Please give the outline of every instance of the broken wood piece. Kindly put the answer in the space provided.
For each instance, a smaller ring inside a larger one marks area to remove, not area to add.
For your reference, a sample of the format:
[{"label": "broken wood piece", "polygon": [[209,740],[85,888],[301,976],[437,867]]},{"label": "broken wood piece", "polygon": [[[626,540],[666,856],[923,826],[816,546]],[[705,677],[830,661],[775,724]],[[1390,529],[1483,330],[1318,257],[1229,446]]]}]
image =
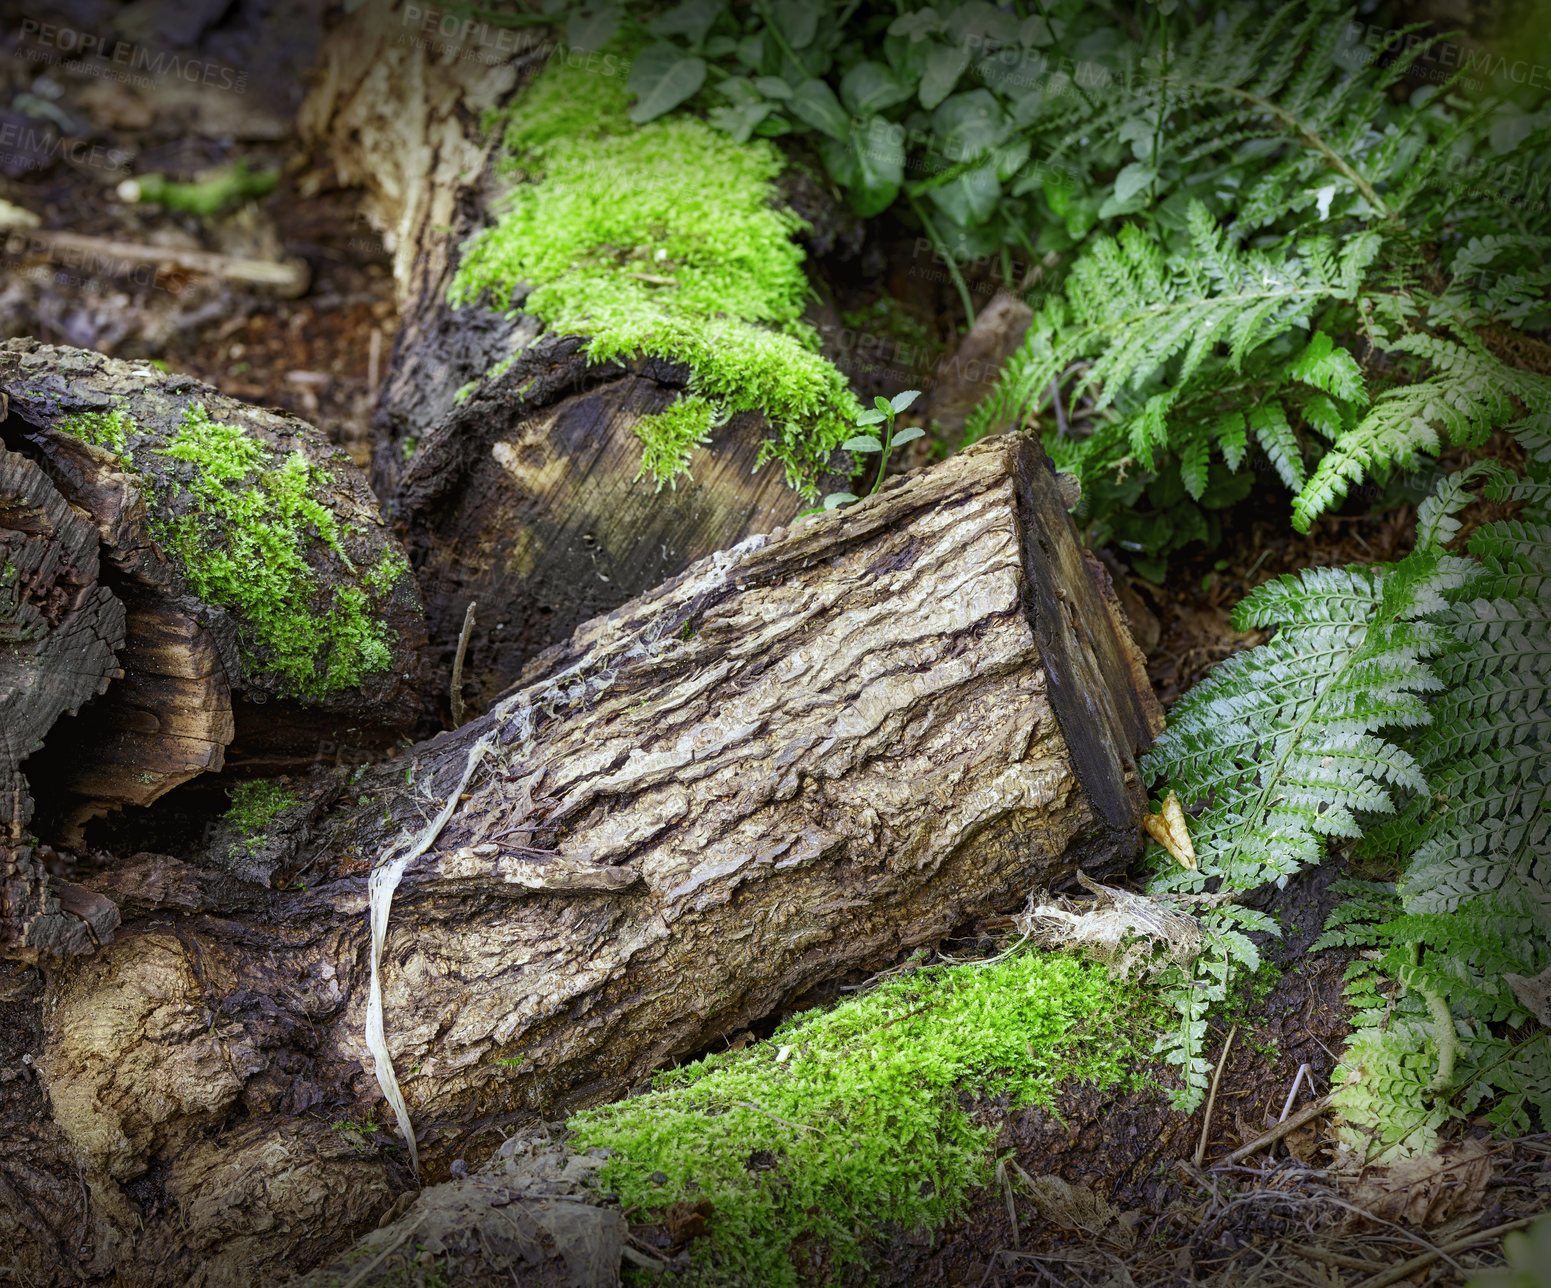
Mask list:
[{"label": "broken wood piece", "polygon": [[1275,1125],[1262,1134],[1210,1166],[1215,1167],[1235,1165],[1319,1116],[1329,1108],[1331,1094],[1325,1095]]},{"label": "broken wood piece", "polygon": [[13,236],[6,248],[12,255],[32,251],[72,267],[89,267],[97,271],[119,271],[112,266],[150,264],[167,266],[190,273],[269,289],[283,298],[295,298],[305,293],[310,283],[310,270],[305,260],[295,258],[278,261],[227,255],[214,252],[159,246],[76,233],[32,229]]}]

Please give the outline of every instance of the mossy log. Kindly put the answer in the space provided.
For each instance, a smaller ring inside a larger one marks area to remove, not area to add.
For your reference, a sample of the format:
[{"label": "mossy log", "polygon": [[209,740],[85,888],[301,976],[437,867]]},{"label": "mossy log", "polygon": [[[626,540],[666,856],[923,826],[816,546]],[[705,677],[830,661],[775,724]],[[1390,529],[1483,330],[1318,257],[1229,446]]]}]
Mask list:
[{"label": "mossy log", "polygon": [[[76,690],[107,677],[95,661],[83,679],[81,650],[27,663],[52,698],[46,723],[26,730],[34,773],[48,780],[48,822],[55,839],[78,845],[82,821],[111,808],[149,803],[199,773],[221,769],[227,758],[311,762],[322,738],[384,743],[424,725],[424,630],[421,608],[403,549],[390,534],[362,477],[316,430],[291,417],[246,405],[187,378],[81,351],[16,340],[0,344],[0,434],[8,454],[54,491],[92,569],[116,610],[114,681],[100,698]],[[66,709],[71,712],[39,752],[37,743]],[[14,643],[0,650],[0,662],[18,656]]]},{"label": "mossy log", "polygon": [[[449,673],[470,602],[478,605],[466,646],[462,697],[469,711],[482,711],[540,649],[563,639],[583,620],[617,606],[710,553],[789,522],[809,503],[786,482],[779,461],[754,469],[773,430],[762,411],[740,411],[715,429],[689,471],[664,488],[643,469],[643,446],[635,427],[676,400],[690,380],[689,368],[646,351],[624,361],[590,362],[584,350],[589,336],[550,331],[521,311],[524,291],[519,283],[510,310],[487,307],[484,299],[453,308],[449,298],[468,240],[496,220],[512,181],[499,172],[499,131],[488,128],[488,113],[505,106],[541,70],[559,32],[535,27],[506,32],[515,48],[489,60],[478,46],[420,31],[424,8],[401,2],[363,7],[333,29],[320,54],[320,75],[301,111],[302,134],[344,183],[365,189],[365,208],[392,247],[401,318],[377,409],[372,478],[410,552],[425,603],[432,656],[441,674]],[[597,89],[618,93],[625,72],[616,59],[598,56]]]},{"label": "mossy log", "polygon": [[[96,1210],[117,1233],[119,1285],[254,1283],[304,1268],[368,1229],[414,1184],[382,1085],[401,1085],[424,1179],[444,1179],[455,1157],[477,1163],[509,1130],[622,1094],[667,1061],[702,1049],[842,973],[879,967],[977,916],[1020,906],[1030,888],[1064,881],[1079,863],[1100,872],[1136,853],[1145,801],[1133,759],[1162,721],[1101,569],[1083,556],[1048,462],[1031,439],[1005,436],[892,485],[858,506],[742,542],[583,627],[539,658],[490,712],[351,779],[321,770],[299,796],[285,872],[272,890],[236,881],[223,857],[142,856],[88,884],[123,907],[126,920],[111,944],[48,975],[41,1070],[56,1124],[81,1152]],[[369,1052],[373,887],[392,896],[378,981],[390,1069]]]}]

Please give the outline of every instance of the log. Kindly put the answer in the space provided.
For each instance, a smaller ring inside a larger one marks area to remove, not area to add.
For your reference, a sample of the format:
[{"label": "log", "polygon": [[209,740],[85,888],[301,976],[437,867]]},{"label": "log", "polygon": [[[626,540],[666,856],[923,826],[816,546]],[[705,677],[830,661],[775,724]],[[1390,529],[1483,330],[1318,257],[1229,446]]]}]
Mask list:
[{"label": "log", "polygon": [[[685,387],[688,369],[646,353],[629,362],[590,364],[582,351],[586,336],[546,334],[537,320],[513,311],[447,303],[463,242],[491,222],[509,182],[497,173],[494,135],[481,124],[489,110],[503,106],[545,64],[557,33],[537,26],[504,32],[516,46],[488,59],[477,43],[421,34],[424,7],[397,0],[362,8],[332,30],[320,54],[320,74],[299,115],[302,137],[331,162],[340,183],[365,189],[365,210],[392,247],[401,319],[375,415],[372,478],[410,552],[425,603],[434,667],[449,671],[470,601],[478,604],[463,671],[468,709],[482,711],[538,651],[567,637],[579,623],[653,587],[703,556],[787,523],[809,503],[783,479],[779,465],[754,468],[771,428],[759,413],[740,413],[718,429],[690,472],[669,491],[640,476],[641,444],[632,430],[642,417],[663,410]],[[821,223],[812,183],[792,181],[783,198]],[[844,486],[838,475],[822,481],[825,492]]]},{"label": "log", "polygon": [[[1030,438],[990,440],[847,510],[744,541],[582,627],[538,658],[489,713],[351,778],[319,769],[302,794],[315,821],[299,835],[274,890],[236,882],[217,857],[142,856],[96,886],[122,902],[127,920],[112,943],[49,974],[41,1071],[56,1124],[80,1154],[100,1225],[113,1231],[120,1285],[268,1283],[314,1264],[375,1225],[421,1178],[445,1180],[454,1157],[476,1163],[509,1132],[621,1094],[658,1068],[776,1012],[822,980],[880,965],[1084,869],[1102,874],[1137,852],[1145,800],[1134,762],[1162,720],[1103,578],[1083,557],[1048,461]],[[383,1089],[400,1087],[415,1149],[401,1136]],[[371,1054],[373,1018],[382,1019],[385,1061]]]},{"label": "log", "polygon": [[0,956],[24,961],[89,952],[96,940],[109,937],[119,918],[111,905],[50,879],[47,849],[29,841],[27,830],[35,808],[22,763],[42,746],[45,736],[63,714],[74,714],[122,673],[115,655],[125,642],[125,606],[100,579],[97,535],[88,518],[70,506],[34,461],[0,447]]},{"label": "log", "polygon": [[119,657],[123,678],[51,739],[43,760],[52,788],[50,827],[68,844],[79,845],[81,823],[110,809],[146,805],[198,774],[223,768],[231,745],[236,763],[308,763],[325,736],[384,746],[406,731],[421,730],[426,716],[422,611],[401,545],[391,536],[364,481],[341,453],[303,421],[238,402],[187,378],[85,352],[17,340],[0,345],[0,395],[8,407],[0,432],[9,449],[27,453],[63,497],[87,516],[81,525],[120,604]]}]

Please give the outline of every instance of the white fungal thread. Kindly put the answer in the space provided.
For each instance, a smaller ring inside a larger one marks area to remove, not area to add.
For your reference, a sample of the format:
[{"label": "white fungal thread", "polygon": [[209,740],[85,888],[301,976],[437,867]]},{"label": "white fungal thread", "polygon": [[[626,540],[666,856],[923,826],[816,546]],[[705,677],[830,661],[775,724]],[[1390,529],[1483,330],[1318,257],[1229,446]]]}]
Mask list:
[{"label": "white fungal thread", "polygon": [[[517,692],[492,709],[493,728],[472,745],[460,779],[437,814],[420,831],[389,848],[370,875],[368,888],[370,925],[370,972],[365,1039],[380,1089],[393,1110],[417,1179],[419,1175],[417,1141],[386,1043],[381,985],[381,961],[392,899],[409,864],[429,850],[458,807],[481,759],[497,746],[498,736],[510,720],[518,722],[511,760],[527,755],[536,732],[535,710],[554,716],[599,695],[616,681],[619,664],[660,653],[677,642],[662,618],[607,653],[586,656],[551,678],[537,693]],[[724,556],[718,554],[714,570],[725,573]]]}]

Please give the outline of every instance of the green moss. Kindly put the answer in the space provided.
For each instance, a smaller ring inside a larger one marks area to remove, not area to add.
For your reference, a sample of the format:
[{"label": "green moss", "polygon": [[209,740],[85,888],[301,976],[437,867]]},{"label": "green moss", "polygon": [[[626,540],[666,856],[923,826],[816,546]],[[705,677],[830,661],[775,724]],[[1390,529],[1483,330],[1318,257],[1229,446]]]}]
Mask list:
[{"label": "green moss", "polygon": [[[385,626],[372,615],[370,598],[360,586],[325,587],[304,554],[311,541],[322,541],[353,575],[336,515],[316,498],[317,490],[332,483],[330,475],[297,451],[276,466],[270,450],[239,426],[212,421],[201,404],[191,404],[172,443],[158,452],[195,467],[184,485],[194,506],[180,515],[152,519],[152,535],[179,555],[192,588],[205,602],[232,610],[238,616],[239,646],[246,664],[275,674],[284,693],[314,699],[357,685],[364,675],[386,669],[392,662]],[[375,595],[382,596],[404,570],[402,558],[389,555],[362,579]]]},{"label": "green moss", "polygon": [[250,856],[262,849],[269,827],[278,815],[300,802],[299,798],[276,782],[265,780],[252,780],[237,785],[228,792],[232,803],[223,819],[240,839],[230,847],[230,853],[235,854],[245,849]]},{"label": "green moss", "polygon": [[817,337],[800,319],[810,291],[794,235],[803,222],[772,204],[782,155],[764,140],[741,145],[689,115],[671,116],[637,128],[626,117],[623,84],[556,62],[514,108],[503,139],[515,163],[534,181],[517,184],[498,223],[470,243],[452,289],[453,302],[470,302],[487,293],[494,307],[508,308],[519,285],[530,289],[521,306],[557,331],[589,335],[588,357],[599,362],[649,353],[687,363],[693,374],[688,396],[702,401],[676,417],[648,417],[636,427],[644,442],[643,470],[662,483],[687,467],[685,428],[707,402],[722,416],[745,409],[762,411],[774,429],[758,460],[781,460],[791,483],[812,495],[814,478],[835,446],[849,435],[858,406],[842,374],[818,352]]},{"label": "green moss", "polygon": [[132,416],[116,407],[112,411],[81,413],[65,416],[53,423],[54,429],[122,455],[127,451],[129,435],[138,432],[138,427]]},{"label": "green moss", "polygon": [[795,1286],[791,1247],[822,1244],[833,1267],[861,1262],[869,1240],[886,1240],[899,1230],[937,1229],[964,1209],[967,1193],[990,1179],[994,1130],[971,1119],[956,1099],[959,1089],[1006,1093],[1013,1103],[1053,1106],[1058,1088],[1077,1080],[1107,1087],[1124,1079],[1146,1058],[1151,1003],[1131,988],[1116,985],[1103,969],[1063,956],[1024,952],[987,965],[931,969],[893,979],[833,1010],[796,1017],[763,1043],[659,1075],[651,1093],[574,1116],[569,1123],[581,1148],[606,1146],[617,1152],[601,1171],[601,1183],[647,1217],[680,1200],[710,1200],[710,1240],[695,1250],[702,1267],[737,1282]]}]

